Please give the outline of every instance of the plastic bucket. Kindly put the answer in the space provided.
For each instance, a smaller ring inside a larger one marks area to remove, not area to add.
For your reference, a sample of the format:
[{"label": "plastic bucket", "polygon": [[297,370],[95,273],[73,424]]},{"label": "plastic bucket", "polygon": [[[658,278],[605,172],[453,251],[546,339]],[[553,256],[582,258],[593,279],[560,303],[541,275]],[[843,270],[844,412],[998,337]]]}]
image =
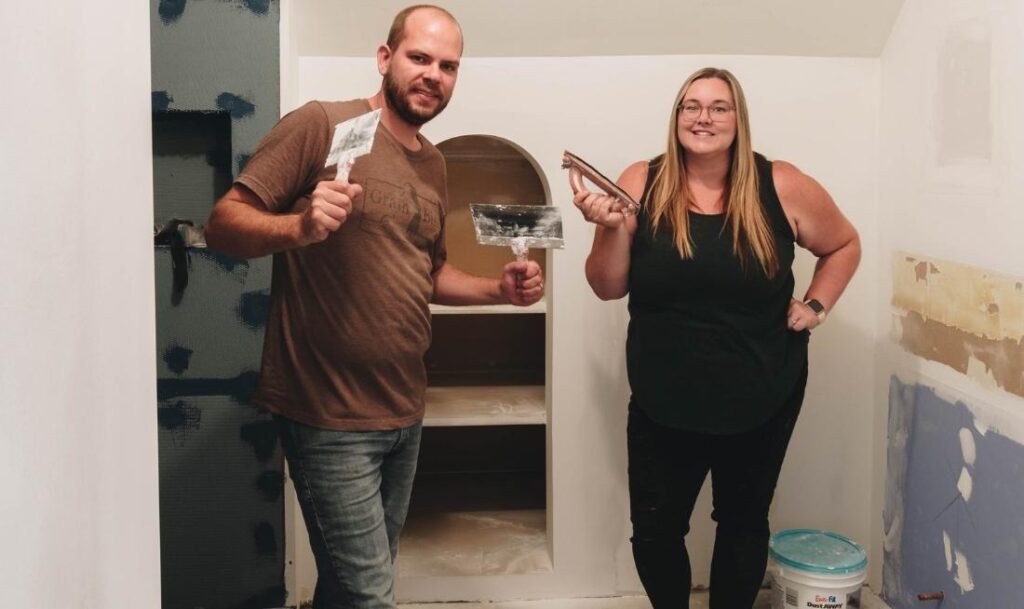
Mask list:
[{"label": "plastic bucket", "polygon": [[771,609],[851,609],[860,605],[860,590],[866,576],[867,557],[864,551],[854,541],[832,532],[808,529],[792,529],[777,533],[771,537],[769,552],[773,591],[771,601]]}]

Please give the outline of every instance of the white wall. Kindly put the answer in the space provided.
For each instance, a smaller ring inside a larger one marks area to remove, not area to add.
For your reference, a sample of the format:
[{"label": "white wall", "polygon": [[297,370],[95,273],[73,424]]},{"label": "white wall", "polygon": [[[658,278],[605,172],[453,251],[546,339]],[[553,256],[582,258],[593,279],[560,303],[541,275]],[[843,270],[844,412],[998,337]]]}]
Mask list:
[{"label": "white wall", "polygon": [[149,20],[147,3],[100,2],[64,3],[55,11],[49,3],[4,2],[0,8],[0,52],[5,93],[0,98],[0,181],[5,195],[0,211],[0,343],[6,351],[0,364],[0,461],[4,469],[0,508],[0,582],[4,604],[14,607],[94,608],[159,607],[160,599],[152,233],[152,202],[149,69]]},{"label": "white wall", "polygon": [[1024,162],[1024,116],[1021,112],[1024,102],[1024,43],[1019,35],[1024,27],[1024,7],[1016,0],[907,0],[882,59],[881,220],[882,246],[929,254],[1012,275],[1024,275],[1024,245],[1019,230],[1024,224],[1024,174],[1019,170]]},{"label": "white wall", "polygon": [[[573,209],[565,176],[559,165],[563,149],[572,150],[613,176],[634,160],[652,157],[664,148],[671,103],[685,76],[705,64],[731,68],[744,85],[751,108],[755,147],[771,157],[792,161],[823,184],[863,234],[865,256],[862,269],[829,322],[812,337],[812,373],[804,409],[777,494],[773,518],[774,528],[823,527],[869,543],[873,437],[873,354],[877,273],[876,202],[878,90],[878,60],[735,56],[465,59],[452,105],[423,131],[435,143],[461,134],[492,134],[515,141],[538,160],[551,188],[553,202],[564,210],[567,248],[555,253],[549,286],[554,310],[552,398],[555,574],[511,578],[401,583],[398,593],[405,597],[458,597],[469,589],[494,598],[612,594],[639,589],[630,554],[625,444],[625,409],[628,396],[624,362],[626,302],[601,303],[591,292],[582,274],[593,230]],[[310,99],[345,99],[370,96],[380,82],[372,58],[299,58],[297,104]],[[691,542],[696,582],[706,583],[712,533],[706,496],[695,513]],[[798,262],[798,291],[807,286],[814,260],[806,254]]]},{"label": "white wall", "polygon": [[[1024,400],[1005,391],[986,387],[954,369],[902,351],[887,336],[893,323],[892,290],[892,255],[898,251],[977,267],[976,277],[991,272],[1024,278],[1024,205],[1024,174],[1020,169],[1024,161],[1024,116],[1020,113],[1024,103],[1024,40],[1024,6],[1017,0],[906,0],[881,59],[878,248],[876,273],[880,296],[875,306],[879,333],[875,403],[878,409],[874,436],[885,439],[890,377],[897,374],[907,383],[921,383],[968,404],[977,416],[1017,442],[1024,443]],[[885,504],[885,451],[875,450],[872,516],[876,565],[880,563],[882,544],[882,509]]]}]

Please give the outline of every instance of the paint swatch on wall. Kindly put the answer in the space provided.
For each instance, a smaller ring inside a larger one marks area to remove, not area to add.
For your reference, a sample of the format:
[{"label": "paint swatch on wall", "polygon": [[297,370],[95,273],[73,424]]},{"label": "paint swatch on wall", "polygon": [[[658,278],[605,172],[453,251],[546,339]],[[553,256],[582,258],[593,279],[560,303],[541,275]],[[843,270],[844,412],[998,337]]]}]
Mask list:
[{"label": "paint swatch on wall", "polygon": [[957,263],[898,252],[893,257],[893,275],[894,339],[906,350],[916,355],[951,367],[985,386],[1024,396],[1024,280]]}]

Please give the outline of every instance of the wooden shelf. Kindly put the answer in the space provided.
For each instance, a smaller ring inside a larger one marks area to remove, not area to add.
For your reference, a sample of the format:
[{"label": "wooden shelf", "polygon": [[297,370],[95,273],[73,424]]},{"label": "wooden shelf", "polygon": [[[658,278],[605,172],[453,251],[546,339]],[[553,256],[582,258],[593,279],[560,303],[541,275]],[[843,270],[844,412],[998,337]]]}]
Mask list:
[{"label": "wooden shelf", "polygon": [[430,304],[431,313],[436,315],[447,314],[460,314],[464,315],[473,314],[542,314],[546,313],[546,300],[542,300],[527,307],[523,307],[512,305],[487,305],[453,306]]},{"label": "wooden shelf", "polygon": [[467,386],[431,387],[427,389],[424,426],[490,426],[513,425],[546,425],[545,386],[526,385],[522,386],[508,385],[503,386]]}]

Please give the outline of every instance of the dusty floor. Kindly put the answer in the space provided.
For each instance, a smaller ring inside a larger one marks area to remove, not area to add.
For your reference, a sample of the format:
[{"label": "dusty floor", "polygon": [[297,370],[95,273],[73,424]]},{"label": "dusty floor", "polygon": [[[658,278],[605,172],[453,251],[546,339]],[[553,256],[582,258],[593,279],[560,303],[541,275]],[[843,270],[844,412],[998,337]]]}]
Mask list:
[{"label": "dusty floor", "polygon": [[[531,601],[517,601],[486,603],[443,603],[421,604],[401,604],[399,609],[652,609],[646,597],[619,597],[617,598],[559,599]],[[888,606],[865,587],[862,593],[862,609],[888,609]],[[707,592],[695,592],[691,597],[690,609],[707,609]],[[766,592],[762,592],[754,609],[769,609],[768,597]]]}]

